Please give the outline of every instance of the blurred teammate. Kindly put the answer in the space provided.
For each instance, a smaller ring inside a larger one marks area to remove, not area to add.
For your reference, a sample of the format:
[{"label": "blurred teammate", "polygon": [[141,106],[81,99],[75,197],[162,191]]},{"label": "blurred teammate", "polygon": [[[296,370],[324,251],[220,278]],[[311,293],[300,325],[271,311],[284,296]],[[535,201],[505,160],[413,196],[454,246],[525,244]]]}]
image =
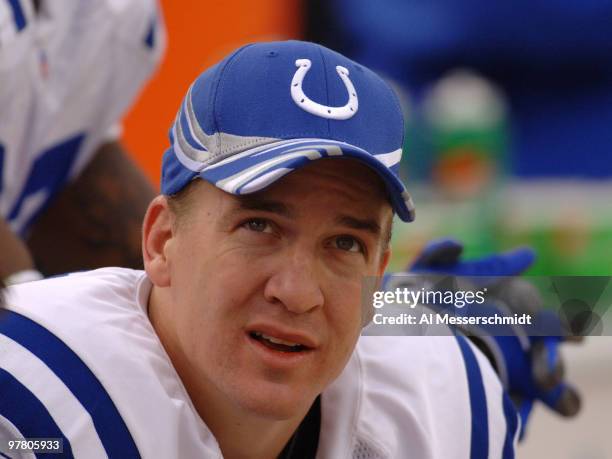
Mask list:
[{"label": "blurred teammate", "polygon": [[0,387],[0,438],[62,438],[64,452],[79,457],[114,457],[339,458],[456,458],[512,457],[518,425],[517,415],[486,358],[463,337],[358,337],[372,312],[360,303],[364,276],[382,276],[389,258],[389,242],[393,212],[406,222],[415,218],[411,198],[397,176],[403,137],[403,119],[393,91],[371,71],[326,48],[301,41],[246,45],[200,76],[188,91],[171,131],[171,146],[163,157],[162,195],[151,201],[144,222],[143,254],[146,272],[110,267],[10,288],[5,315],[0,323]]},{"label": "blurred teammate", "polygon": [[40,277],[36,269],[46,275],[106,265],[140,267],[140,223],[148,202],[154,194],[152,187],[126,155],[119,141],[120,119],[156,66],[164,47],[164,36],[160,14],[154,0],[71,2],[16,0],[0,0],[0,160],[0,277],[11,283]]}]

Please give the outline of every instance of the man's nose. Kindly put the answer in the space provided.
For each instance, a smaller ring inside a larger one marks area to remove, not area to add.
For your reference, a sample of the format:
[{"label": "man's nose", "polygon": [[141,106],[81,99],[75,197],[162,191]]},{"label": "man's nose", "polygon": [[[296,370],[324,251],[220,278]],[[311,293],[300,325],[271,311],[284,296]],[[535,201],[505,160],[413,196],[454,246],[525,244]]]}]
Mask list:
[{"label": "man's nose", "polygon": [[281,264],[268,280],[265,287],[264,294],[266,300],[274,303],[281,302],[287,310],[296,313],[304,313],[324,305],[324,298],[317,272],[316,260],[313,254],[301,252],[296,250],[288,257],[284,258]]}]

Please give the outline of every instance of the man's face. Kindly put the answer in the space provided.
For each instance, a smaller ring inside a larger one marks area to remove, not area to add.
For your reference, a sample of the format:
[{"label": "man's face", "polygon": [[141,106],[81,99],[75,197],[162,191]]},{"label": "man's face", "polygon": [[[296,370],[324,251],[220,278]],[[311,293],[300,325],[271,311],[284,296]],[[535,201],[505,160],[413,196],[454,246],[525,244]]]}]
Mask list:
[{"label": "man's face", "polygon": [[323,159],[288,175],[266,190],[242,197],[232,196],[202,181],[197,181],[189,199],[194,203],[176,227],[173,236],[166,245],[170,277],[169,296],[173,333],[181,353],[188,363],[191,380],[197,380],[216,394],[248,410],[270,418],[285,419],[306,408],[342,371],[355,346],[364,318],[361,303],[362,277],[382,275],[388,259],[387,239],[390,229],[392,213],[377,175],[353,160]]}]

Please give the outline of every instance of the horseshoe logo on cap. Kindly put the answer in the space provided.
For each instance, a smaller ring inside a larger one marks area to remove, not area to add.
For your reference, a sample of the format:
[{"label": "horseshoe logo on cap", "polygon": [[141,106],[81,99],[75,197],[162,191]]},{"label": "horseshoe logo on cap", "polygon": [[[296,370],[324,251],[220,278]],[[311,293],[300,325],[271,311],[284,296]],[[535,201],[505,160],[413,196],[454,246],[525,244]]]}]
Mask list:
[{"label": "horseshoe logo on cap", "polygon": [[358,109],[358,99],[356,91],[351,81],[348,76],[349,72],[347,68],[340,66],[336,66],[336,70],[343,82],[348,92],[349,98],[347,103],[343,106],[328,106],[317,103],[306,96],[303,90],[302,85],[305,76],[312,65],[310,59],[298,59],[295,63],[298,68],[293,77],[291,84],[291,94],[292,98],[297,105],[304,110],[314,115],[330,119],[345,120],[354,116]]}]

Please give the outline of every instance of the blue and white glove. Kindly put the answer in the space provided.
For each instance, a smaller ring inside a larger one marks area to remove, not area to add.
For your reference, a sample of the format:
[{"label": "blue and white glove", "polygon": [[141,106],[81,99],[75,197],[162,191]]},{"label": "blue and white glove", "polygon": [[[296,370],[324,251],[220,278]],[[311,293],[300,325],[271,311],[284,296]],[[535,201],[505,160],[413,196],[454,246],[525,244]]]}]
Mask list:
[{"label": "blue and white glove", "polygon": [[[409,268],[407,272],[417,274],[455,276],[472,279],[480,285],[489,281],[487,298],[491,304],[486,305],[487,309],[497,308],[514,313],[528,313],[533,316],[539,316],[541,322],[546,322],[546,332],[556,330],[554,336],[530,335],[530,329],[515,326],[508,328],[513,331],[500,336],[485,333],[480,335],[469,332],[469,337],[488,357],[513,401],[521,418],[521,439],[525,432],[525,427],[534,402],[538,400],[562,416],[572,417],[580,410],[580,399],[575,389],[563,380],[563,362],[559,352],[560,345],[567,337],[563,325],[557,316],[542,309],[542,299],[536,288],[524,279],[507,277],[521,275],[534,262],[535,254],[530,248],[523,248],[472,260],[461,260],[463,246],[455,240],[445,239],[430,242]],[[496,289],[495,281],[502,276],[505,282],[503,288]],[[479,309],[462,308],[461,314],[466,315]]]}]

